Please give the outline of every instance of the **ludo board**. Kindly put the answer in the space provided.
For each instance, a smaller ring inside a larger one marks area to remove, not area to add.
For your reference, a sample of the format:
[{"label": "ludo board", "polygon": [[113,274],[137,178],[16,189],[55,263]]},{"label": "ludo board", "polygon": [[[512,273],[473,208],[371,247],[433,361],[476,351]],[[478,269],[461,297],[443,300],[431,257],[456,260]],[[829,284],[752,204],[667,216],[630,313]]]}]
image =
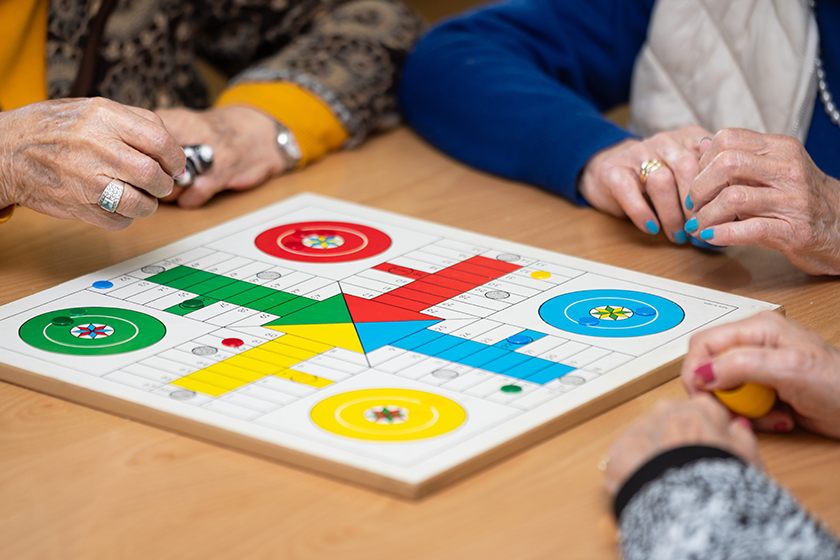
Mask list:
[{"label": "ludo board", "polygon": [[317,196],[301,195],[147,254],[0,307],[0,361],[13,367],[0,368],[3,379],[80,402],[408,496],[417,496],[672,377],[692,332],[779,306],[683,284]]}]

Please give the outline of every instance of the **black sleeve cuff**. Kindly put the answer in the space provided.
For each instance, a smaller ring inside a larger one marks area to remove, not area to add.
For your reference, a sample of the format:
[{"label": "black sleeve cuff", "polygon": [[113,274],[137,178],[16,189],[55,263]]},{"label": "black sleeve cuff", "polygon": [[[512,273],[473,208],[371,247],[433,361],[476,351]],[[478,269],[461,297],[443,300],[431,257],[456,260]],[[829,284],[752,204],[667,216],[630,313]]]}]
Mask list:
[{"label": "black sleeve cuff", "polygon": [[678,468],[702,459],[711,458],[734,459],[743,463],[740,458],[722,449],[705,446],[686,446],[663,452],[646,463],[641,467],[626,481],[617,494],[614,503],[614,512],[616,519],[620,519],[621,513],[633,497],[648,483],[656,479],[669,469]]}]

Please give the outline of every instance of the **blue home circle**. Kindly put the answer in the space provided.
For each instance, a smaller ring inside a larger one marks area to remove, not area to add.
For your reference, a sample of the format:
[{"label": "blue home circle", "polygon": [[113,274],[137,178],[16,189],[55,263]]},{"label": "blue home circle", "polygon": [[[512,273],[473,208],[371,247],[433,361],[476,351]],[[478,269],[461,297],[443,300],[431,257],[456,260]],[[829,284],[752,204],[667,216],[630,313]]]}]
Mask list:
[{"label": "blue home circle", "polygon": [[627,290],[586,290],[559,295],[543,303],[539,309],[540,318],[549,325],[564,331],[582,335],[613,338],[635,337],[657,334],[668,330],[680,324],[685,316],[683,309],[675,303],[657,295]]}]

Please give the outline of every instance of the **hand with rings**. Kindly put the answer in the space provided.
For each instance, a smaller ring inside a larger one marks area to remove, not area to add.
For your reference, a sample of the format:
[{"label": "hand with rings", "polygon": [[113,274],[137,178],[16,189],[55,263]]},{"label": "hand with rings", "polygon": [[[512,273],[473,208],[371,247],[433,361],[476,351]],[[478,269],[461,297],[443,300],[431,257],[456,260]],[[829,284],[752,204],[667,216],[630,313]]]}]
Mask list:
[{"label": "hand with rings", "polygon": [[700,142],[702,138],[710,135],[705,129],[693,125],[676,130],[665,132],[643,140],[627,140],[598,152],[583,169],[579,182],[579,193],[595,208],[619,217],[628,217],[640,230],[655,235],[661,230],[673,243],[682,244],[689,240],[684,228],[686,219],[682,203],[693,181],[699,172]]},{"label": "hand with rings", "polygon": [[157,209],[157,199],[168,195],[173,189],[173,176],[181,172],[185,165],[185,153],[154,113],[100,98],[48,100],[0,113],[0,208],[16,203],[47,215],[65,219],[79,219],[104,229],[115,230],[127,227],[134,219],[151,215]]}]

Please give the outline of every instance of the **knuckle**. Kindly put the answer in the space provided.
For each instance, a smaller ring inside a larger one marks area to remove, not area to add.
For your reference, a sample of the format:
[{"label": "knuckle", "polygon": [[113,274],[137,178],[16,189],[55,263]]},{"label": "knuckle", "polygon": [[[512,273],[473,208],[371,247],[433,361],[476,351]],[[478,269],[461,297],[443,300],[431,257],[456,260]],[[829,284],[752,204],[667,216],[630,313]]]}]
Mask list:
[{"label": "knuckle", "polygon": [[156,178],[160,170],[159,164],[155,161],[147,157],[146,157],[134,166],[134,175],[137,179],[141,188],[152,183]]},{"label": "knuckle", "polygon": [[715,135],[714,140],[724,150],[730,150],[737,142],[738,132],[734,129],[728,128],[720,131]]},{"label": "knuckle", "polygon": [[749,202],[749,192],[745,187],[736,185],[728,187],[721,192],[721,201],[726,207],[736,209],[741,208]]},{"label": "knuckle", "polygon": [[742,159],[740,153],[731,149],[725,149],[718,157],[719,163],[726,171],[730,173],[738,169],[741,165]]}]

